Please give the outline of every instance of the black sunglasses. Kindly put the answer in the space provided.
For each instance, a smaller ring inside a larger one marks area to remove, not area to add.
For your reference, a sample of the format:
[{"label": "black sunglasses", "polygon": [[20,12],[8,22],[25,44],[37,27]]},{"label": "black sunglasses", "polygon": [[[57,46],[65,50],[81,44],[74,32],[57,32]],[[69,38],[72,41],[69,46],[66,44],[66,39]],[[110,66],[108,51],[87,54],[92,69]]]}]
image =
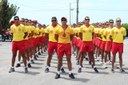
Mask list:
[{"label": "black sunglasses", "polygon": [[13,19],[16,20],[20,20],[18,19]]},{"label": "black sunglasses", "polygon": [[88,20],[89,21],[91,19],[84,19],[87,21]]},{"label": "black sunglasses", "polygon": [[66,19],[62,19],[61,21],[68,21]]},{"label": "black sunglasses", "polygon": [[111,22],[109,23],[113,23],[115,22]]},{"label": "black sunglasses", "polygon": [[122,22],[119,20],[117,21],[115,22]]},{"label": "black sunglasses", "polygon": [[52,20],[52,22],[56,22],[58,20]]}]

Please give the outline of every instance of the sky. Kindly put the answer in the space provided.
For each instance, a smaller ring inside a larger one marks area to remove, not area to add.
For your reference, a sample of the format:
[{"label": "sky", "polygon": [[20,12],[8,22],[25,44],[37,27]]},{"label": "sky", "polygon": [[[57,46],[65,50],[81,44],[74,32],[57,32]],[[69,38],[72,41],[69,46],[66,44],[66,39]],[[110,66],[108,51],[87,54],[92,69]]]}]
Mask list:
[{"label": "sky", "polygon": [[[26,18],[34,20],[38,20],[39,23],[48,25],[49,24],[51,23],[51,17],[56,16],[58,20],[59,24],[60,22],[61,17],[67,17],[68,21],[68,25],[71,21],[71,24],[76,22],[76,0],[8,0],[10,4],[14,4],[18,6],[19,8],[17,15],[21,18]],[[90,17],[91,23],[100,22],[104,22],[110,19],[112,19],[116,20],[116,18],[120,17],[122,19],[122,23],[128,23],[128,0],[79,0],[79,21],[82,21],[86,15]],[[68,17],[71,15],[71,19]],[[70,10],[70,8],[72,9],[74,10]],[[71,3],[71,8],[70,6]],[[71,14],[70,13],[71,11]]]}]

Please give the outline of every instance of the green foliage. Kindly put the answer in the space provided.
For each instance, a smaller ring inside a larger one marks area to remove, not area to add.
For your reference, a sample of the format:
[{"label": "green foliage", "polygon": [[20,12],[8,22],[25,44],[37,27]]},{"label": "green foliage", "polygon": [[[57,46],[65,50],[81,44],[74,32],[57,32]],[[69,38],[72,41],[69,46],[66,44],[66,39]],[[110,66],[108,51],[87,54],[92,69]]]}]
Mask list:
[{"label": "green foliage", "polygon": [[122,27],[126,28],[127,34],[128,37],[128,23],[124,23],[123,22]]},{"label": "green foliage", "polygon": [[7,29],[9,26],[9,22],[12,17],[16,15],[18,8],[16,5],[12,4],[10,5],[8,2],[8,0],[1,0],[0,3],[0,29]]},{"label": "green foliage", "polygon": [[123,23],[122,26],[127,29],[128,29],[128,23]]}]

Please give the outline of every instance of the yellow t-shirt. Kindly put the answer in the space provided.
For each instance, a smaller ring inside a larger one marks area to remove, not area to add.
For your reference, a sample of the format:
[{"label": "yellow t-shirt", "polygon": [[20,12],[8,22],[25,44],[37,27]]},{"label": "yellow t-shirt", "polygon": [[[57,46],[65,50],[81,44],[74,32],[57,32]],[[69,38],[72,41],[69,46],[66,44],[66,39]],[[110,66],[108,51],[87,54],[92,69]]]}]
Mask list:
[{"label": "yellow t-shirt", "polygon": [[82,41],[92,41],[92,37],[94,36],[92,36],[94,31],[94,27],[91,25],[88,27],[87,27],[84,25],[83,24],[80,28],[80,32],[82,33]]},{"label": "yellow t-shirt", "polygon": [[113,42],[119,43],[123,43],[124,40],[123,37],[126,36],[126,29],[123,27],[120,28],[120,29],[116,27],[114,27],[111,31],[110,35],[112,36],[113,40]]},{"label": "yellow t-shirt", "polygon": [[39,37],[39,28],[36,28],[35,26],[34,33],[33,37],[35,38]]},{"label": "yellow t-shirt", "polygon": [[38,37],[42,37],[42,28],[39,28],[39,33]]},{"label": "yellow t-shirt", "polygon": [[70,37],[73,33],[74,35],[74,33],[73,29],[69,26],[65,29],[65,32],[64,29],[61,27],[59,27],[59,28],[55,30],[55,34],[58,34],[58,43],[67,44],[67,43],[71,43],[71,41]]},{"label": "yellow t-shirt", "polygon": [[34,38],[34,33],[35,27],[31,25],[30,28],[31,34],[31,38]]},{"label": "yellow t-shirt", "polygon": [[49,41],[53,42],[57,42],[55,38],[55,30],[59,28],[61,26],[57,25],[58,26],[54,27],[51,25],[49,26],[45,29],[45,33],[48,33],[49,34],[48,38],[49,36]]},{"label": "yellow t-shirt", "polygon": [[28,37],[31,32],[30,30],[30,26],[24,26],[26,30],[26,31],[28,34],[25,39],[26,40],[28,40],[30,38]]},{"label": "yellow t-shirt", "polygon": [[76,29],[77,39],[80,39],[79,35],[80,31],[80,27],[77,27]]},{"label": "yellow t-shirt", "polygon": [[41,28],[41,35],[44,36],[45,36],[45,29],[43,28]]},{"label": "yellow t-shirt", "polygon": [[106,37],[105,39],[106,35],[106,28],[103,28],[101,32],[102,41],[106,41]]},{"label": "yellow t-shirt", "polygon": [[106,41],[112,41],[110,39],[110,35],[112,28],[106,28],[106,30],[104,34],[106,37]]},{"label": "yellow t-shirt", "polygon": [[23,33],[27,32],[24,25],[20,24],[19,26],[14,25],[13,24],[10,28],[11,33],[13,33],[13,41],[20,41],[24,40],[24,36],[25,34]]}]

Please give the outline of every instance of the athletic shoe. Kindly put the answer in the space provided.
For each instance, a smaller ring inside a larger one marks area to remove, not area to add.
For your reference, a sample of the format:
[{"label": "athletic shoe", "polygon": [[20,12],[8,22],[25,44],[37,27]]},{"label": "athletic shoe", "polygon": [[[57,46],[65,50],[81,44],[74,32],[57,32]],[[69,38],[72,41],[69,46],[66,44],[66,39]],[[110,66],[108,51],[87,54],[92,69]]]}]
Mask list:
[{"label": "athletic shoe", "polygon": [[120,69],[121,74],[122,73],[126,71],[124,69]]},{"label": "athletic shoe", "polygon": [[31,63],[34,64],[34,60],[31,60]]},{"label": "athletic shoe", "polygon": [[65,68],[61,68],[61,72],[64,73],[66,73],[64,69]]},{"label": "athletic shoe", "polygon": [[14,72],[15,72],[15,69],[14,68],[10,68],[9,73]]},{"label": "athletic shoe", "polygon": [[16,67],[20,67],[21,66],[20,63],[17,63]]},{"label": "athletic shoe", "polygon": [[28,69],[29,68],[25,67],[25,73],[28,73]]},{"label": "athletic shoe", "polygon": [[48,73],[49,72],[49,68],[46,68],[45,71],[45,73]]},{"label": "athletic shoe", "polygon": [[29,62],[28,65],[29,69],[31,66],[31,64]]},{"label": "athletic shoe", "polygon": [[55,79],[59,79],[60,78],[60,74],[56,73]]},{"label": "athletic shoe", "polygon": [[94,70],[96,73],[100,73],[99,72],[95,66]]},{"label": "athletic shoe", "polygon": [[70,75],[69,73],[69,77],[72,79],[76,79],[75,78],[73,74],[72,72]]},{"label": "athletic shoe", "polygon": [[78,73],[81,73],[82,69],[80,67],[78,70]]}]

